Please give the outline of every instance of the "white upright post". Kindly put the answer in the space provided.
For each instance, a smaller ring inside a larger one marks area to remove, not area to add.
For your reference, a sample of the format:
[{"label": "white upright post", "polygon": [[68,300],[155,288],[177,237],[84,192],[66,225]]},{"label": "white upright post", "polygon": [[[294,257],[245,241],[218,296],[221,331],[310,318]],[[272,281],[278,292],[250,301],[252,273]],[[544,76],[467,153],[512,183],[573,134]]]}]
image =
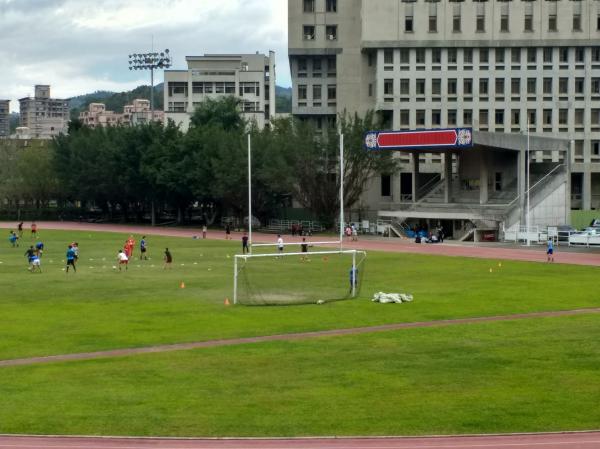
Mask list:
[{"label": "white upright post", "polygon": [[249,232],[248,235],[249,243],[248,247],[250,255],[252,252],[252,203],[251,205],[252,199],[252,184],[251,179],[252,175],[251,166],[251,136],[252,135],[248,134],[248,228]]},{"label": "white upright post", "polygon": [[233,299],[233,303],[237,305],[237,290],[238,270],[238,258],[234,256],[234,280]]},{"label": "white upright post", "polygon": [[526,216],[527,238],[527,246],[530,246],[531,242],[530,241],[530,132],[529,115],[527,121],[527,153],[526,151],[527,157],[527,177],[526,175],[527,182],[527,194]]},{"label": "white upright post", "polygon": [[353,299],[356,295],[356,286],[358,275],[356,268],[356,251],[354,251],[352,257],[352,297]]},{"label": "white upright post", "polygon": [[340,230],[340,250],[343,250],[344,224],[344,135],[340,133],[340,141],[339,145],[340,155],[340,199],[339,197],[340,205],[340,224],[339,222]]}]

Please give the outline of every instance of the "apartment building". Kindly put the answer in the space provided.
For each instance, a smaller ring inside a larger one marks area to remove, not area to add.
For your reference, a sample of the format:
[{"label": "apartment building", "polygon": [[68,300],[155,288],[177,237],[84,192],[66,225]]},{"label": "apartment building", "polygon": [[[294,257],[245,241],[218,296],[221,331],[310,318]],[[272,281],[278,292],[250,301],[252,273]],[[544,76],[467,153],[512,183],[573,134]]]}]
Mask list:
[{"label": "apartment building", "polygon": [[107,110],[105,104],[101,103],[89,103],[87,111],[80,112],[79,119],[85,125],[93,128],[99,126],[106,127],[106,126],[129,125],[133,126],[148,123],[154,116],[154,120],[162,123],[164,119],[164,111],[155,111],[152,113],[150,106],[150,101],[145,99],[134,99],[131,105],[125,105],[123,113],[117,113],[113,111]]},{"label": "apartment building", "polygon": [[186,56],[188,70],[165,70],[164,96],[165,118],[170,119],[181,126],[184,131],[188,129],[191,116],[200,103],[207,98],[214,99],[230,95],[239,99],[242,115],[246,120],[256,122],[262,129],[275,115],[275,90],[276,84],[275,61],[275,53],[271,51],[268,56],[263,54],[220,55]]},{"label": "apartment building", "polygon": [[50,97],[50,85],[36,85],[34,97],[27,97],[19,100],[20,106],[20,126],[28,129],[32,138],[49,139],[62,133],[67,133],[69,118],[69,101],[65,99],[54,99]]},{"label": "apartment building", "polygon": [[[315,121],[317,125],[343,111],[363,113],[374,109],[382,115],[385,129],[405,129],[471,127],[477,131],[496,133],[523,133],[528,127],[532,135],[572,140],[570,176],[571,208],[576,209],[600,209],[600,2],[593,0],[516,0],[512,1],[492,0],[289,0],[289,50],[293,84],[293,114]],[[443,172],[441,155],[420,154],[421,168],[426,171]],[[540,149],[532,154],[532,161],[541,164],[562,161],[563,155]],[[399,153],[403,172],[409,172],[414,163],[409,153]],[[392,182],[390,196],[401,196],[393,187],[401,184]]]},{"label": "apartment building", "polygon": [[10,110],[9,106],[10,104],[10,100],[0,100],[0,138],[8,138],[10,135]]}]

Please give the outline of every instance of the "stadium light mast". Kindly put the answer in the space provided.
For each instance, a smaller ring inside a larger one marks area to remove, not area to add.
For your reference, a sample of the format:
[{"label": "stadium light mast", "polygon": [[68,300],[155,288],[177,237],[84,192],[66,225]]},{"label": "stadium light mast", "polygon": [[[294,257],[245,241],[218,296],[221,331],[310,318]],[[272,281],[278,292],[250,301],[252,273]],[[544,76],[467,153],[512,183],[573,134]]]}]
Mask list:
[{"label": "stadium light mast", "polygon": [[527,177],[527,192],[526,203],[527,201],[526,210],[526,216],[527,238],[527,246],[531,246],[530,233],[530,128],[529,117],[527,117]]},{"label": "stadium light mast", "polygon": [[138,53],[129,54],[129,70],[150,70],[151,78],[151,120],[154,121],[154,70],[161,69],[169,69],[172,65],[172,58],[169,49],[160,52]]}]

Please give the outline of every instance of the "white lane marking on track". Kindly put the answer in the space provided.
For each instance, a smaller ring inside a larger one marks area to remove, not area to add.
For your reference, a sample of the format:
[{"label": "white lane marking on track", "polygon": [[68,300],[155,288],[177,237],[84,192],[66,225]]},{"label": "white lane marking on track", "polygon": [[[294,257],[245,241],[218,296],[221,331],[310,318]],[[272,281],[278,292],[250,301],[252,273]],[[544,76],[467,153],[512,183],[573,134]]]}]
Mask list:
[{"label": "white lane marking on track", "polygon": [[[598,445],[600,440],[578,441],[558,441],[511,443],[479,443],[475,444],[463,443],[438,444],[434,445],[413,443],[409,446],[401,445],[403,441],[392,442],[384,447],[379,441],[377,446],[366,445],[358,446],[351,444],[349,440],[333,440],[331,445],[326,444],[318,446],[312,445],[295,445],[293,441],[289,446],[284,445],[278,446],[264,446],[269,449],[313,449],[318,448],[325,449],[329,448],[336,449],[347,447],[353,449],[456,449],[479,448],[489,448],[500,449],[512,447],[531,447],[575,445],[579,448],[583,445]],[[221,445],[209,446],[185,446],[185,441],[181,441],[174,446],[160,446],[156,440],[142,441],[137,446],[120,446],[104,445],[101,439],[94,445],[69,445],[67,441],[61,444],[34,444],[26,443],[21,445],[15,444],[0,444],[0,448],[19,449],[49,449],[53,448],[68,449],[142,449],[146,448],[169,449],[228,449],[250,447],[261,447],[256,445],[257,441],[240,442],[239,446],[232,441],[223,440]],[[344,442],[350,443],[345,446],[340,444]]]}]

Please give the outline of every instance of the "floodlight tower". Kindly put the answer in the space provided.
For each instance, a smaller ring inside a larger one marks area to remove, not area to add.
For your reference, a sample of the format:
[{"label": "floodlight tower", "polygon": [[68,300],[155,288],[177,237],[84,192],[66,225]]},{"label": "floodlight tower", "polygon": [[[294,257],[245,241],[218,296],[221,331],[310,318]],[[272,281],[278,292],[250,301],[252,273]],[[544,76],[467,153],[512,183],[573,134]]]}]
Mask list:
[{"label": "floodlight tower", "polygon": [[150,70],[151,76],[151,120],[154,121],[154,69],[167,69],[171,67],[172,63],[172,58],[168,49],[163,50],[165,51],[159,52],[139,53],[129,54],[129,70]]}]

